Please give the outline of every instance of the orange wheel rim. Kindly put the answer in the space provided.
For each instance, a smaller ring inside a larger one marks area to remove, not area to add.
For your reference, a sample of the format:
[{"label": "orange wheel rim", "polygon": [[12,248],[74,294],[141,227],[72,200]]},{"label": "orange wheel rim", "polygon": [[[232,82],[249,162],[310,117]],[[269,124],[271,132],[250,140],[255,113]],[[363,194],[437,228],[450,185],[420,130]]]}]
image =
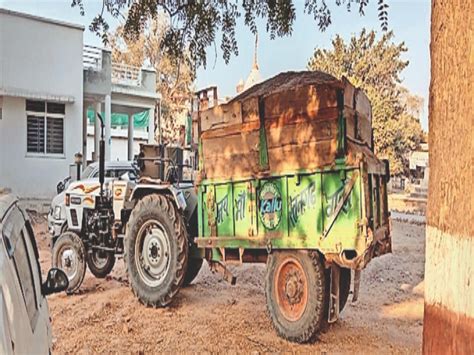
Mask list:
[{"label": "orange wheel rim", "polygon": [[282,314],[288,321],[296,321],[300,319],[305,311],[308,299],[308,285],[306,275],[300,262],[294,258],[290,257],[282,262],[277,270],[274,282],[277,303]]}]

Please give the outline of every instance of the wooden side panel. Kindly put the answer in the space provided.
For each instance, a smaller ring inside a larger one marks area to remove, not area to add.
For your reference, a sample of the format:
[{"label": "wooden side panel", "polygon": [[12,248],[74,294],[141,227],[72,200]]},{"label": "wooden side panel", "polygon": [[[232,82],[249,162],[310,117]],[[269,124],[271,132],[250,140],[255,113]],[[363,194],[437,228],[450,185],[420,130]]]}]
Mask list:
[{"label": "wooden side panel", "polygon": [[337,144],[337,140],[335,139],[318,142],[312,142],[304,144],[280,146],[269,148],[268,152],[270,171],[275,172],[290,172],[300,170],[306,170],[318,168],[332,164],[336,158]]},{"label": "wooden side panel", "polygon": [[249,177],[258,173],[259,169],[258,162],[258,152],[259,136],[258,131],[251,131],[229,136],[225,136],[205,139],[202,139],[204,160],[204,169],[206,178],[210,179],[239,178]]},{"label": "wooden side panel", "polygon": [[267,144],[269,148],[274,147],[290,145],[303,145],[311,142],[315,142],[331,140],[337,136],[338,124],[337,117],[331,120],[299,122],[299,123],[281,127],[267,127]]},{"label": "wooden side panel", "polygon": [[[336,87],[308,85],[284,92],[272,94],[264,98],[264,109],[266,144],[268,149],[269,169],[271,173],[285,173],[319,168],[333,164],[336,157],[339,125],[339,111]],[[203,132],[201,136],[204,160],[204,171],[206,179],[234,179],[254,176],[262,172],[259,163],[260,126],[258,98],[252,97],[241,102],[224,105],[201,113]],[[361,136],[370,144],[371,132],[363,128],[370,122],[361,123],[354,119],[354,107],[346,108],[349,135],[353,137],[359,136],[356,132],[365,131]],[[356,104],[357,90],[348,83],[344,94],[351,103]],[[361,115],[363,121],[366,117]]]},{"label": "wooden side panel", "polygon": [[364,142],[370,147],[372,144],[372,111],[370,102],[365,94],[362,90],[356,88],[344,78],[344,116],[346,119],[346,133],[348,137]]},{"label": "wooden side panel", "polygon": [[364,116],[371,124],[371,117],[372,111],[370,102],[368,98],[363,91],[358,89],[355,93],[355,108],[359,115]]},{"label": "wooden side panel", "polygon": [[366,116],[360,116],[359,114],[358,119],[358,127],[359,139],[364,142],[370,147],[372,146],[372,129],[371,122],[370,118],[364,117]]},{"label": "wooden side panel", "polygon": [[301,115],[305,115],[312,119],[316,119],[319,113],[324,109],[337,107],[337,91],[333,87],[325,86],[315,86],[311,85],[296,88],[293,90],[282,93],[275,93],[265,98],[265,120],[278,118],[280,124],[282,125],[296,119]]},{"label": "wooden side panel", "polygon": [[242,118],[243,122],[245,123],[259,121],[258,102],[258,98],[253,97],[243,101],[241,106]]},{"label": "wooden side panel", "polygon": [[240,102],[236,102],[232,103],[226,104],[216,106],[210,109],[201,112],[201,128],[203,132],[212,129],[227,127],[228,126],[242,123],[242,117],[241,106]]}]

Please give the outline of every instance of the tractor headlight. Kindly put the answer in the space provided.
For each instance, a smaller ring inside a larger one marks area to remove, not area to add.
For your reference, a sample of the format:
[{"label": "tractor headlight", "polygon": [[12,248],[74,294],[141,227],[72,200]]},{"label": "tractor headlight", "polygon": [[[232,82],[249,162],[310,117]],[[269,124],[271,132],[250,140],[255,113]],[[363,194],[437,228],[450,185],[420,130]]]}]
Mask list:
[{"label": "tractor headlight", "polygon": [[61,219],[61,206],[55,206],[53,216],[54,219],[59,220]]}]

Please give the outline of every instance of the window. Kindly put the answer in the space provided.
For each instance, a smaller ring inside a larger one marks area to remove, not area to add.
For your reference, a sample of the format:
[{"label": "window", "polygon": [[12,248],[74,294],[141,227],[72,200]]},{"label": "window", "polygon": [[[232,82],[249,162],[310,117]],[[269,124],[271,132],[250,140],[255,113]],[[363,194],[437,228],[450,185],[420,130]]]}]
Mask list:
[{"label": "window", "polygon": [[27,153],[52,154],[64,154],[64,128],[65,106],[64,104],[40,101],[36,101],[26,100],[27,127]]},{"label": "window", "polygon": [[7,246],[8,254],[12,259],[14,268],[18,279],[18,282],[32,329],[34,330],[38,317],[38,304],[40,295],[41,283],[40,271],[38,261],[38,255],[35,251],[36,245],[25,225],[25,221],[19,209],[13,208],[6,219],[3,236]]},{"label": "window", "polygon": [[18,240],[13,255],[13,259],[18,277],[26,308],[32,327],[33,329],[35,315],[38,307],[36,297],[32,266],[29,258],[25,238],[21,231],[21,236]]}]

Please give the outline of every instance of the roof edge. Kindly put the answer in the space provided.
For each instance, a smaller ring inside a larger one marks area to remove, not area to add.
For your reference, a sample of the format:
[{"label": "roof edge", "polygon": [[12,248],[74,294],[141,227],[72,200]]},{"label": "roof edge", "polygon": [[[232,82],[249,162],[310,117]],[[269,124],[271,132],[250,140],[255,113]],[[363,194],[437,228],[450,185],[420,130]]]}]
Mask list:
[{"label": "roof edge", "polygon": [[40,16],[21,12],[0,7],[0,14],[4,14],[13,16],[22,17],[28,19],[37,21],[61,26],[84,31],[85,27],[81,25],[60,20],[53,19]]}]

